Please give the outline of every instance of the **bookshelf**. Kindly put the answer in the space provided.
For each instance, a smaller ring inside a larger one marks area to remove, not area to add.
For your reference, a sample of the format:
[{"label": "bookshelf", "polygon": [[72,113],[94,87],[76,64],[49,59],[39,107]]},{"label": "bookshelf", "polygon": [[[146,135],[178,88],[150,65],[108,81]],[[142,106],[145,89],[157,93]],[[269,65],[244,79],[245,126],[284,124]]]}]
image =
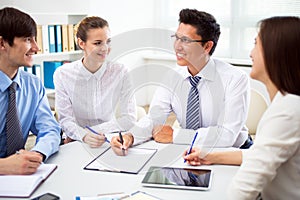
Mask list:
[{"label": "bookshelf", "polygon": [[[71,25],[75,25],[76,24],[86,16],[88,15],[84,14],[70,14],[58,13],[54,13],[48,12],[50,13],[32,13],[31,15],[34,19],[38,25],[45,26],[43,25],[49,26],[45,28],[47,29],[52,25],[56,26],[57,25]],[[68,60],[73,61],[81,58],[82,56],[82,51],[80,50],[75,50],[74,46],[73,45],[72,50],[59,52],[50,52],[50,49],[48,52],[44,51],[35,55],[34,56],[34,64],[40,66],[40,77],[43,82],[44,80],[44,67],[43,62],[46,61],[57,61]],[[47,39],[41,39],[43,40],[41,45],[39,46],[43,46],[45,41],[49,41],[49,34],[45,37],[44,33],[41,33],[43,38],[44,37]],[[69,35],[68,34],[69,42],[72,41],[74,45],[74,35],[73,34]]]},{"label": "bookshelf", "polygon": [[[28,0],[24,1],[14,0],[1,0],[0,4],[0,8],[5,7],[14,7],[23,11],[29,14],[36,21],[37,25],[53,25],[72,24],[76,24],[89,14],[90,6],[90,0],[85,0],[85,4],[80,0],[73,0],[71,4],[70,1],[62,0],[43,1],[37,0]],[[44,69],[43,62],[46,61],[71,60],[72,61],[78,59],[82,56],[82,52],[79,50],[76,51],[75,50],[71,51],[55,53],[41,53],[34,56],[33,60],[33,64],[40,66],[40,77],[43,82],[44,73],[43,75]]]}]

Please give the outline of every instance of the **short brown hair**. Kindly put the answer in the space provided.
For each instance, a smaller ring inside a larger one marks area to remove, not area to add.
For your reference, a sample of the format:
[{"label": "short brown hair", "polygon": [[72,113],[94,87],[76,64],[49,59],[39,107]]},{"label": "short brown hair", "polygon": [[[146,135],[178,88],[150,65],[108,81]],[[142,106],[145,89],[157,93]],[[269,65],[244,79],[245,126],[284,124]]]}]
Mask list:
[{"label": "short brown hair", "polygon": [[260,22],[260,27],[259,36],[261,40],[265,64],[267,72],[271,80],[279,90],[279,91],[283,93],[285,92],[293,94],[300,95],[300,53],[299,49],[300,45],[300,18],[295,16],[282,16],[280,17],[273,17],[265,19]]}]

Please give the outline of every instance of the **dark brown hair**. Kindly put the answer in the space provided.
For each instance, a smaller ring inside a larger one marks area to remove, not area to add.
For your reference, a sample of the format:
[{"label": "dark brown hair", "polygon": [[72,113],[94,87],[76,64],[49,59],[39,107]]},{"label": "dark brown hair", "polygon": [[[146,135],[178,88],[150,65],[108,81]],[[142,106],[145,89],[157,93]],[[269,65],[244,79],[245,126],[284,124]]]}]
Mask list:
[{"label": "dark brown hair", "polygon": [[273,17],[265,19],[260,22],[260,27],[259,36],[261,40],[264,58],[264,62],[266,67],[267,72],[271,80],[279,90],[279,91],[283,93],[285,92],[293,94],[300,95],[300,53],[299,49],[300,45],[300,18],[291,16],[282,16],[280,17]]},{"label": "dark brown hair", "polygon": [[220,26],[216,21],[216,20],[211,14],[201,11],[199,11],[195,9],[184,9],[180,11],[179,16],[179,22],[182,23],[191,25],[196,28],[197,32],[198,35],[202,37],[202,40],[209,41],[213,41],[213,46],[208,54],[212,55],[217,45],[220,34]]},{"label": "dark brown hair", "polygon": [[27,14],[17,9],[11,7],[7,7],[0,10],[0,36],[6,41],[7,41],[10,46],[12,46],[15,37],[35,37],[37,33],[36,24],[34,20]]}]

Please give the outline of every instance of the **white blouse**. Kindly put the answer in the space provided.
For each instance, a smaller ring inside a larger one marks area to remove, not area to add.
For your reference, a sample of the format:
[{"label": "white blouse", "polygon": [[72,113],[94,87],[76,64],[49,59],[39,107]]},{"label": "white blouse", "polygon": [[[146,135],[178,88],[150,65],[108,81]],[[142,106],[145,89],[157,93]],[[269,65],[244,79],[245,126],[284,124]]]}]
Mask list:
[{"label": "white blouse", "polygon": [[289,94],[284,96],[278,92],[267,110],[258,125],[257,134],[254,144],[250,149],[243,151],[243,162],[232,183],[229,189],[229,199],[236,199],[240,200],[247,199],[255,199],[260,192],[263,199],[300,199],[300,96]]},{"label": "white blouse", "polygon": [[[58,114],[58,118],[63,130],[67,136],[75,140],[81,140],[86,133],[85,126],[89,126],[95,130],[106,134],[112,131],[119,130],[127,130],[132,127],[136,120],[135,101],[132,84],[129,78],[128,70],[121,64],[109,62],[104,62],[99,70],[94,73],[89,72],[83,65],[81,60],[77,60],[77,61],[65,64],[57,69],[54,74],[55,96],[56,101],[55,102],[56,110]],[[115,112],[118,113],[116,118]]]}]

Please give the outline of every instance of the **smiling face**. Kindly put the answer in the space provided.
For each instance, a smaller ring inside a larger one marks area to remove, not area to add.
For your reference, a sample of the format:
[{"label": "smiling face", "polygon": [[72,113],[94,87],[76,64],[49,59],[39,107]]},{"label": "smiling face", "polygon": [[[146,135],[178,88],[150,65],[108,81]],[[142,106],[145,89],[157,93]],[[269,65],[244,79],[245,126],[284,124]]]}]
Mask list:
[{"label": "smiling face", "polygon": [[259,38],[259,34],[255,39],[255,43],[250,55],[251,58],[253,63],[251,72],[250,74],[251,78],[258,80],[266,84],[269,79],[264,61],[263,51],[260,36]]},{"label": "smiling face", "polygon": [[[212,46],[213,42],[211,41],[200,43],[202,42],[195,42],[185,43],[181,40],[179,39],[174,41],[174,48],[176,55],[177,60],[177,64],[181,66],[188,66],[189,72],[193,75],[197,74],[205,65],[207,62],[209,58],[209,52]],[[182,23],[180,23],[178,28],[176,34],[179,38],[184,38],[192,40],[202,40],[202,37],[197,34],[196,32],[196,28],[191,25]]]},{"label": "smiling face", "polygon": [[110,51],[110,45],[111,39],[110,32],[109,28],[106,26],[102,28],[97,28],[88,30],[87,33],[87,37],[86,42],[82,41],[79,37],[78,39],[78,43],[80,47],[84,50],[84,62],[93,63],[96,65],[99,65],[99,63],[103,63],[106,59]]},{"label": "smiling face", "polygon": [[4,40],[3,44],[6,49],[6,61],[8,66],[17,68],[21,66],[32,66],[33,64],[33,55],[38,51],[38,47],[34,37],[15,37],[13,41],[13,45],[11,46],[6,42]]}]

